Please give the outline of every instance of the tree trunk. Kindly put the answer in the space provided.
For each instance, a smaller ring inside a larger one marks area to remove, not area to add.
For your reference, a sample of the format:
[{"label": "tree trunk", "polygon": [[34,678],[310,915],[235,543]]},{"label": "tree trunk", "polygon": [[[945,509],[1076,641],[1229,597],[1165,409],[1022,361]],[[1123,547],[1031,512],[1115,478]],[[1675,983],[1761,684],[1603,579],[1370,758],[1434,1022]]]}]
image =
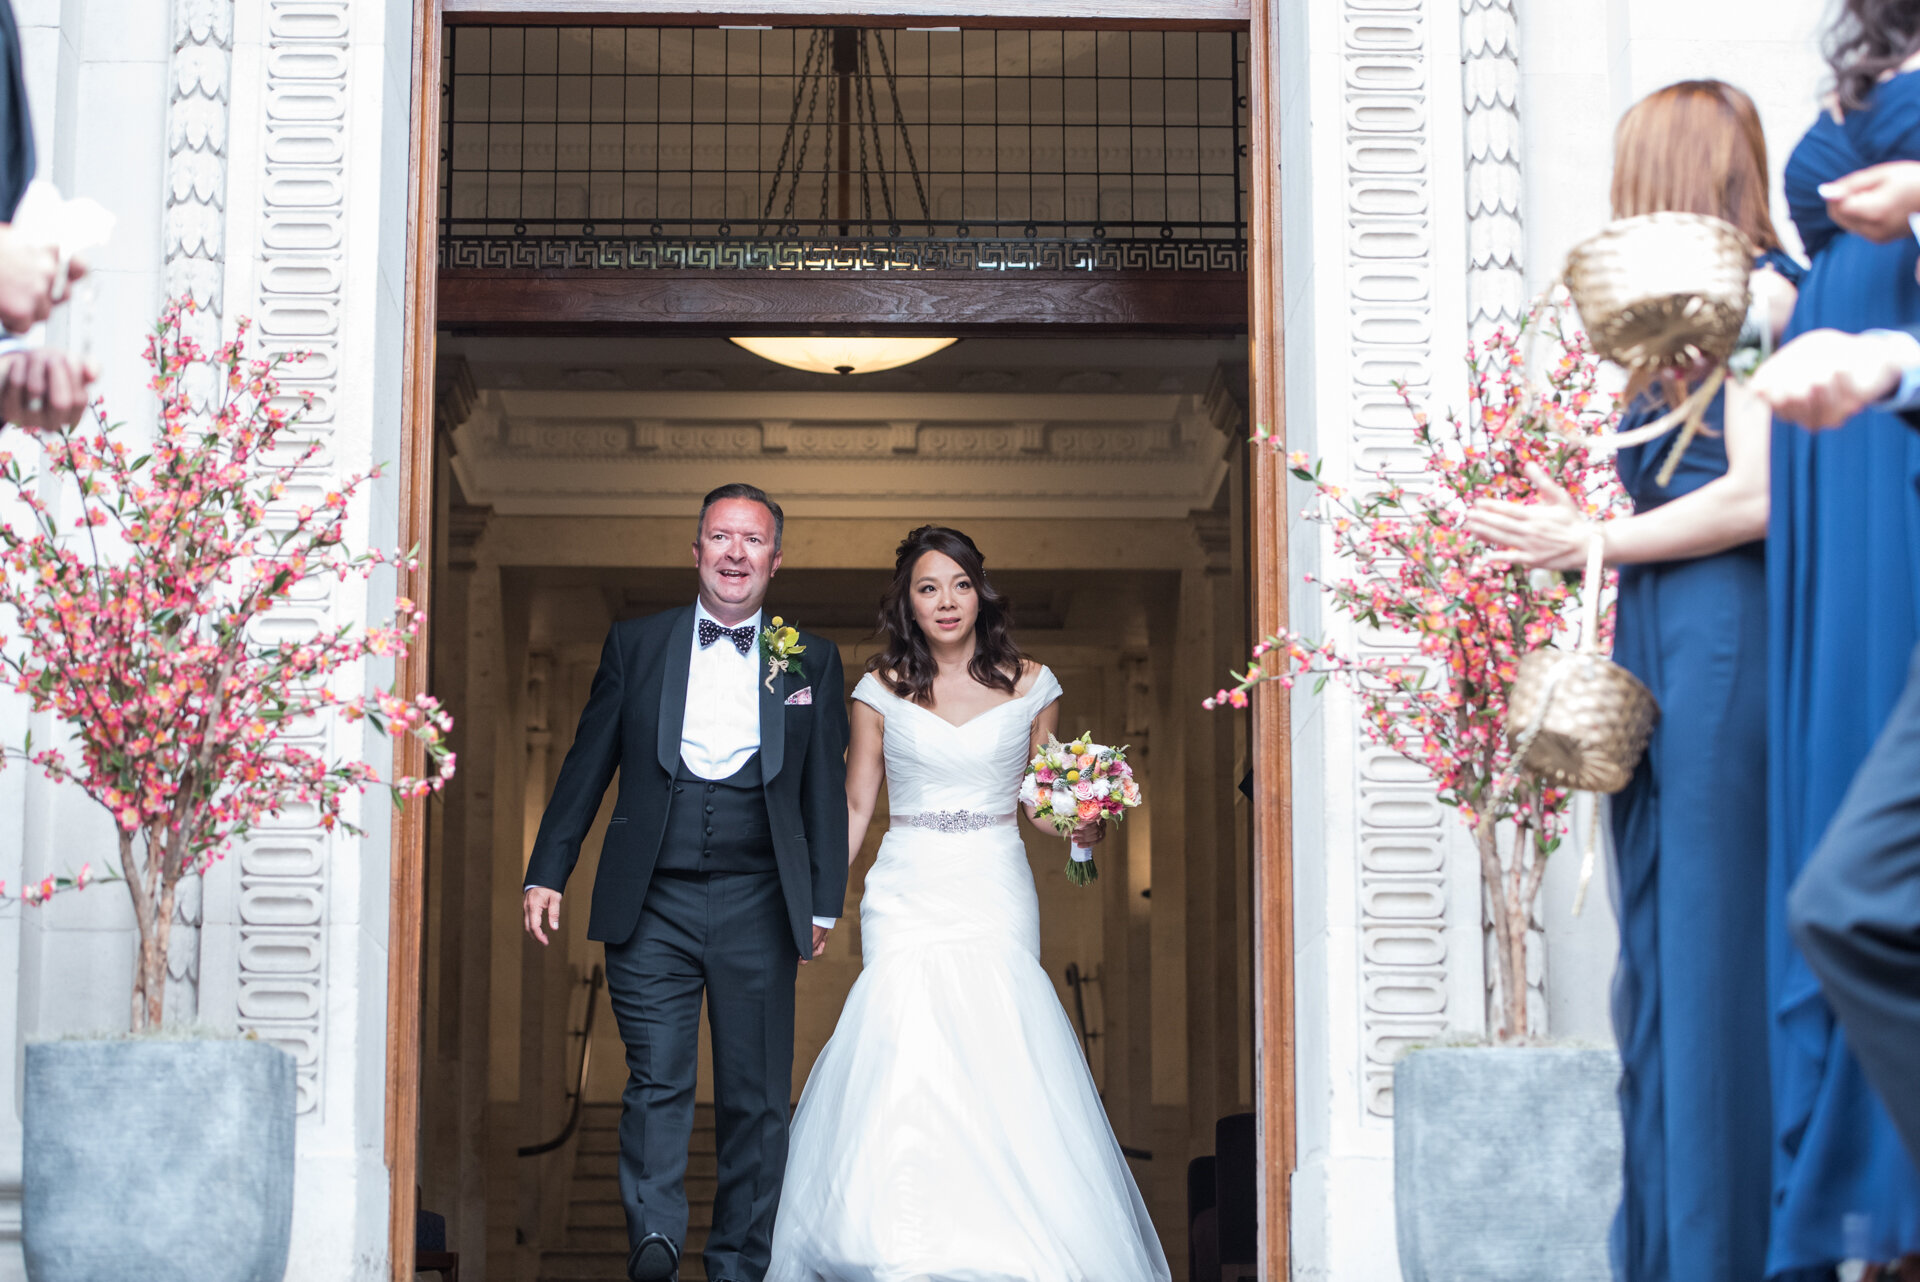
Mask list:
[{"label": "tree trunk", "polygon": [[121,829],[119,836],[121,866],[132,900],[138,935],[138,943],[130,1017],[130,1031],[139,1032],[162,1027],[169,939],[177,881],[162,876],[150,837],[145,867],[136,862],[133,850],[134,834]]},{"label": "tree trunk", "polygon": [[1500,1025],[1495,1031],[1494,1040],[1502,1042],[1523,1040],[1527,1037],[1526,978],[1525,951],[1528,916],[1524,909],[1517,914],[1518,934],[1515,933],[1515,913],[1509,895],[1510,880],[1501,865],[1497,843],[1497,823],[1489,816],[1476,826],[1474,833],[1481,863],[1482,875],[1495,943],[1494,952],[1502,999]]}]

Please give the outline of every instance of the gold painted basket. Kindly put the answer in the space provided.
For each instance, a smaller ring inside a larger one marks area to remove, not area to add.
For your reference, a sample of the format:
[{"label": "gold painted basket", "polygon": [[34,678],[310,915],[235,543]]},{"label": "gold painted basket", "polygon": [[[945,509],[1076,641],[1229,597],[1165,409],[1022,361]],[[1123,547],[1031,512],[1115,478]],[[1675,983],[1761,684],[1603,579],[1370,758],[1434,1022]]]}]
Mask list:
[{"label": "gold painted basket", "polygon": [[1524,773],[1575,791],[1613,793],[1625,788],[1645,750],[1660,709],[1650,690],[1628,670],[1599,652],[1599,598],[1603,587],[1602,540],[1596,535],[1590,542],[1583,590],[1581,643],[1576,650],[1536,649],[1523,656],[1508,696],[1506,725],[1513,751],[1513,766]]},{"label": "gold painted basket", "polygon": [[1577,791],[1613,793],[1625,788],[1646,748],[1659,709],[1649,689],[1624,668],[1599,653],[1583,649],[1571,651],[1542,648],[1524,655],[1509,695],[1509,727],[1537,728],[1523,746],[1516,735],[1515,751],[1521,771],[1555,785]]},{"label": "gold painted basket", "polygon": [[1662,212],[1616,220],[1569,252],[1563,278],[1597,354],[1634,372],[1684,368],[1700,361],[1722,363],[1732,354],[1748,310],[1753,248],[1739,229],[1715,217],[1686,213]]}]

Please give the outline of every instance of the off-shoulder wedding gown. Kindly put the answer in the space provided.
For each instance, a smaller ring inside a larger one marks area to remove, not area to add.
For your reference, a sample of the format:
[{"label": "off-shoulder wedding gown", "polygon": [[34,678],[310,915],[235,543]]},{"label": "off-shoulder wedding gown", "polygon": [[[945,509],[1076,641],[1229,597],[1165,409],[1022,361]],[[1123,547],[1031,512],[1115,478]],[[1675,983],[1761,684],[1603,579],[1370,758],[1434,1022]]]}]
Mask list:
[{"label": "off-shoulder wedding gown", "polygon": [[852,694],[885,717],[884,753],[892,822],[866,881],[861,911],[864,968],[803,1092],[795,1118],[768,1282],[1165,1282],[1170,1272],[1142,1199],[1111,1130],[1075,1033],[1040,962],[1038,902],[1015,813],[1035,715],[1062,694],[1054,674],[1043,667],[1029,691],[958,726],[894,694],[869,674]]}]

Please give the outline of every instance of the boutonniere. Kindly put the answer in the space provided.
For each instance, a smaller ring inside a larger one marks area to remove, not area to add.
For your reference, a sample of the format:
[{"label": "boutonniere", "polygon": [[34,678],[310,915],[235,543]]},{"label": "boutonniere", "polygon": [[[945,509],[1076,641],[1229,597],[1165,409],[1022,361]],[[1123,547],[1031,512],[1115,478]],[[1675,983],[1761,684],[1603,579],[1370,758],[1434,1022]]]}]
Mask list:
[{"label": "boutonniere", "polygon": [[769,693],[773,693],[773,681],[780,673],[793,671],[798,662],[797,657],[807,648],[798,644],[799,634],[795,628],[785,625],[782,617],[774,616],[769,625],[763,628],[760,635],[760,651],[768,666],[765,687]]}]

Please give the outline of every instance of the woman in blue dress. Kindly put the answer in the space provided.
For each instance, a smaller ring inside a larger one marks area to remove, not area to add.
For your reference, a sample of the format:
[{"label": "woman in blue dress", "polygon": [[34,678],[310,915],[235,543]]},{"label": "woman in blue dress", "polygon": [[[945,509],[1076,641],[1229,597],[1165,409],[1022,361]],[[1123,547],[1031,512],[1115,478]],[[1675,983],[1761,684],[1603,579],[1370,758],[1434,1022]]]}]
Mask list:
[{"label": "woman in blue dress", "polygon": [[[1813,976],[1784,933],[1784,896],[1815,848],[1904,685],[1910,654],[1920,636],[1920,436],[1887,413],[1866,410],[1840,430],[1813,435],[1784,422],[1774,426],[1772,512],[1768,543],[1770,618],[1770,896],[1776,916],[1770,941],[1776,1141],[1774,1223],[1769,1275],[1825,1276],[1843,1259],[1891,1262],[1920,1250],[1920,1179],[1851,1055]],[[1820,193],[1820,185],[1882,161],[1920,158],[1920,4],[1912,0],[1850,0],[1833,44],[1836,95],[1795,149],[1784,171],[1787,201],[1812,262],[1787,336],[1822,327],[1850,331],[1920,324],[1915,241],[1875,244],[1836,225]]]},{"label": "woman in blue dress", "polygon": [[[1712,401],[1703,431],[1681,455],[1667,485],[1657,479],[1677,441],[1676,433],[1621,451],[1616,464],[1634,514],[1594,526],[1542,473],[1533,479],[1547,500],[1531,506],[1489,502],[1475,509],[1469,528],[1525,564],[1580,569],[1590,538],[1601,538],[1607,561],[1621,567],[1614,657],[1648,684],[1664,712],[1630,786],[1612,799],[1621,952],[1615,979],[1614,1020],[1623,1062],[1620,1096],[1625,1143],[1624,1188],[1611,1242],[1615,1274],[1625,1282],[1759,1282],[1767,1249],[1769,1186],[1765,867],[1766,655],[1765,534],[1769,419],[1760,404],[1737,385]],[[1612,196],[1616,217],[1673,209],[1714,215],[1739,226],[1762,255],[1752,279],[1764,321],[1776,336],[1791,309],[1798,265],[1783,254],[1768,212],[1766,143],[1747,95],[1719,81],[1691,81],[1662,88],[1630,109],[1617,129]],[[1653,390],[1634,399],[1620,427],[1628,431],[1666,413],[1668,397]]]}]

